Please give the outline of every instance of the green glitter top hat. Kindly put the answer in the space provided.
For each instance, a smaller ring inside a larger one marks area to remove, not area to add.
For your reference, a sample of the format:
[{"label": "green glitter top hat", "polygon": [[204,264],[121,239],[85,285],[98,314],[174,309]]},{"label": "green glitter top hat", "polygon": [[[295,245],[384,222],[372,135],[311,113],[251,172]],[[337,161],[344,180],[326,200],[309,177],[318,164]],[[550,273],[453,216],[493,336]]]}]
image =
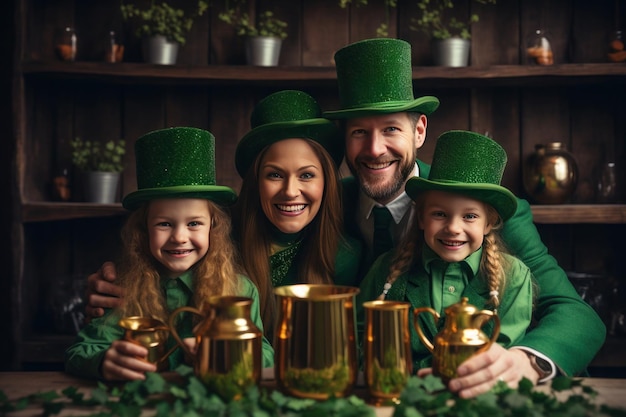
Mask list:
[{"label": "green glitter top hat", "polygon": [[343,119],[401,112],[419,112],[428,116],[439,107],[439,100],[432,96],[426,96],[415,99],[412,80],[411,45],[405,41],[397,39],[380,38],[359,41],[349,45],[337,51],[335,57],[341,109],[333,111],[324,112],[324,117],[331,119]]},{"label": "green glitter top hat", "polygon": [[246,173],[262,150],[266,147],[281,140],[293,138],[306,138],[316,141],[324,147],[338,166],[342,162],[344,146],[340,131],[333,122],[321,117],[321,109],[315,100],[307,93],[296,90],[284,90],[269,95],[259,102],[255,107],[251,115],[250,121],[252,129],[243,137],[236,148],[235,159],[236,168],[240,176],[244,177]]},{"label": "green glitter top hat", "polygon": [[136,173],[138,190],[125,196],[122,202],[123,206],[132,211],[148,200],[171,198],[198,198],[211,200],[219,204],[227,205],[233,203],[236,199],[236,193],[229,187],[216,185],[215,156],[215,138],[209,131],[190,127],[173,127],[150,132],[139,138],[135,144]]},{"label": "green glitter top hat", "polygon": [[500,184],[507,160],[506,152],[500,145],[490,138],[473,132],[458,130],[452,130],[444,133],[438,138],[428,179],[417,177],[410,178],[406,185],[406,192],[414,201],[423,191],[434,190],[458,193],[489,204],[497,210],[503,220],[509,219],[515,212],[517,208],[517,200],[513,193]]}]

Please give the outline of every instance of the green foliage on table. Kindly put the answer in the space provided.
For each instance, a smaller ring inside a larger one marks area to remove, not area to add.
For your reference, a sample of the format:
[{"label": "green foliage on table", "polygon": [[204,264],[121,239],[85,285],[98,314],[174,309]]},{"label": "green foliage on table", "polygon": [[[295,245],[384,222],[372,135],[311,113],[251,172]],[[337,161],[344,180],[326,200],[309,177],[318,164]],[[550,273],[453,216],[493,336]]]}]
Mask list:
[{"label": "green foliage on table", "polygon": [[[374,409],[355,396],[319,401],[289,397],[279,392],[253,386],[248,389],[243,397],[235,401],[225,402],[217,395],[210,393],[187,365],[176,369],[175,377],[166,379],[159,373],[147,373],[145,381],[134,381],[123,384],[107,385],[103,383],[86,395],[74,387],[69,387],[58,393],[54,391],[33,394],[9,401],[5,393],[0,390],[0,415],[35,407],[42,410],[42,416],[58,415],[61,411],[101,417],[118,416],[137,416],[146,411],[158,417],[175,415],[186,416],[247,417],[375,417]],[[439,378],[430,375],[423,378],[414,376],[409,379],[401,397],[401,403],[395,406],[393,417],[476,417],[480,416],[499,417],[553,417],[566,416],[589,417],[593,416],[626,417],[626,409],[619,409],[592,403],[597,394],[591,387],[584,385],[583,381],[559,376],[551,382],[550,392],[535,391],[531,382],[527,380],[520,381],[519,388],[513,389],[500,382],[492,391],[472,399],[462,399],[447,391]]]},{"label": "green foliage on table", "polygon": [[81,417],[92,411],[91,417],[139,416],[142,411],[151,410],[158,417],[173,416],[260,417],[375,417],[374,411],[361,399],[355,396],[318,401],[286,396],[279,392],[253,386],[247,389],[244,396],[234,401],[226,402],[216,394],[209,392],[207,388],[194,374],[191,367],[183,365],[176,369],[176,377],[165,379],[160,373],[146,373],[146,381],[135,381],[109,386],[101,382],[92,390],[90,395],[85,395],[73,387],[66,388],[59,394],[54,391],[30,395],[10,402],[4,392],[0,391],[0,415],[34,406],[42,408],[45,416],[55,415],[63,411],[81,411]]},{"label": "green foliage on table", "polygon": [[78,137],[70,142],[72,149],[72,163],[84,172],[91,171],[120,172],[124,170],[123,158],[126,152],[126,142],[122,139],[117,141],[111,140],[104,143],[97,141],[85,141]]},{"label": "green foliage on table", "polygon": [[[597,396],[597,392],[590,387],[584,385],[583,381],[565,377],[557,377],[552,380],[550,393],[534,390],[531,380],[523,379],[517,389],[510,388],[503,382],[498,383],[491,391],[471,399],[463,399],[446,390],[440,378],[429,375],[423,378],[411,377],[400,397],[400,404],[395,407],[393,417],[427,417],[431,416],[444,417],[471,417],[478,416],[501,417],[586,417],[597,416],[626,417],[626,409],[619,409],[593,403],[593,399]],[[564,393],[563,401],[556,396],[560,393]]]}]

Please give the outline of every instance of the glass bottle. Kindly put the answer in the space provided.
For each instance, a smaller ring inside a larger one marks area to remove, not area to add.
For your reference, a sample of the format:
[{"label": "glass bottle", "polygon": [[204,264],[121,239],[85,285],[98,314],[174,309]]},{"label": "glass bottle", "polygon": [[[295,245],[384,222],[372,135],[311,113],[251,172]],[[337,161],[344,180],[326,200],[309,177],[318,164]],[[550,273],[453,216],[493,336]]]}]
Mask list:
[{"label": "glass bottle", "polygon": [[614,162],[607,162],[601,168],[597,186],[597,201],[600,203],[616,203],[618,199],[618,177],[616,165]]},{"label": "glass bottle", "polygon": [[526,54],[529,64],[542,65],[552,65],[554,62],[553,53],[548,35],[545,30],[538,29],[527,39],[526,46]]},{"label": "glass bottle", "polygon": [[115,31],[111,30],[108,37],[107,42],[105,46],[105,61],[112,63],[120,62],[123,60],[124,46],[120,44]]},{"label": "glass bottle", "polygon": [[55,47],[58,56],[61,60],[66,61],[75,61],[76,57],[77,49],[77,36],[74,28],[70,27],[65,27],[58,35],[56,40]]},{"label": "glass bottle", "polygon": [[622,36],[622,31],[618,30],[613,32],[609,40],[609,44],[607,56],[610,62],[621,62],[626,61],[626,53],[623,35]]}]

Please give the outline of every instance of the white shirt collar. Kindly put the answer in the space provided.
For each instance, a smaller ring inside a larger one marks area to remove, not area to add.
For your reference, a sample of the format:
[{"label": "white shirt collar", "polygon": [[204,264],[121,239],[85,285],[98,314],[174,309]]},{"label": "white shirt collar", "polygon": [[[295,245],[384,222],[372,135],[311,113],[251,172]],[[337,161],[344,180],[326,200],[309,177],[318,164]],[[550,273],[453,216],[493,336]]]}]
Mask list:
[{"label": "white shirt collar", "polygon": [[[405,214],[409,209],[413,201],[404,190],[401,194],[389,203],[385,205],[389,210],[396,224],[399,224]],[[383,206],[367,196],[361,191],[362,204],[367,220],[371,215],[373,207],[381,207]],[[419,176],[419,168],[416,162],[412,176]]]}]

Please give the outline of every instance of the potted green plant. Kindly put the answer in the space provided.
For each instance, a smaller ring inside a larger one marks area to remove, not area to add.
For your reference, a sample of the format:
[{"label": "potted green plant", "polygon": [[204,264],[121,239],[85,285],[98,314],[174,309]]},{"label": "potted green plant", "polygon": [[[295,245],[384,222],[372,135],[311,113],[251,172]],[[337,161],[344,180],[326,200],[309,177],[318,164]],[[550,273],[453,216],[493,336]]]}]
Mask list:
[{"label": "potted green plant", "polygon": [[217,15],[220,20],[234,27],[237,35],[246,37],[246,57],[248,64],[252,65],[269,66],[276,66],[278,63],[282,42],[287,36],[287,23],[276,17],[272,11],[266,10],[257,14],[254,22],[246,11],[247,9],[247,0],[225,0],[225,8]]},{"label": "potted green plant", "polygon": [[186,44],[186,36],[191,29],[195,18],[202,16],[208,8],[208,3],[204,0],[198,0],[193,11],[185,15],[185,10],[173,7],[164,2],[150,1],[145,9],[133,4],[121,4],[120,8],[122,16],[125,21],[134,20],[137,25],[135,33],[142,41],[144,59],[148,62],[158,64],[171,65],[176,63],[179,46]]},{"label": "potted green plant", "polygon": [[[458,67],[468,65],[471,34],[470,30],[471,25],[479,21],[479,16],[475,13],[470,14],[466,19],[458,19],[451,15],[455,4],[453,0],[417,0],[420,16],[411,19],[410,29],[423,32],[432,38],[433,56],[435,65]],[[495,4],[497,0],[473,0],[482,4]]]},{"label": "potted green plant", "polygon": [[123,139],[117,140],[111,140],[105,143],[97,141],[86,141],[78,137],[70,142],[72,150],[72,161],[75,166],[84,173],[84,188],[86,201],[91,202],[107,204],[114,203],[116,199],[117,187],[119,182],[120,174],[124,168],[124,156],[126,153],[126,144]]}]

